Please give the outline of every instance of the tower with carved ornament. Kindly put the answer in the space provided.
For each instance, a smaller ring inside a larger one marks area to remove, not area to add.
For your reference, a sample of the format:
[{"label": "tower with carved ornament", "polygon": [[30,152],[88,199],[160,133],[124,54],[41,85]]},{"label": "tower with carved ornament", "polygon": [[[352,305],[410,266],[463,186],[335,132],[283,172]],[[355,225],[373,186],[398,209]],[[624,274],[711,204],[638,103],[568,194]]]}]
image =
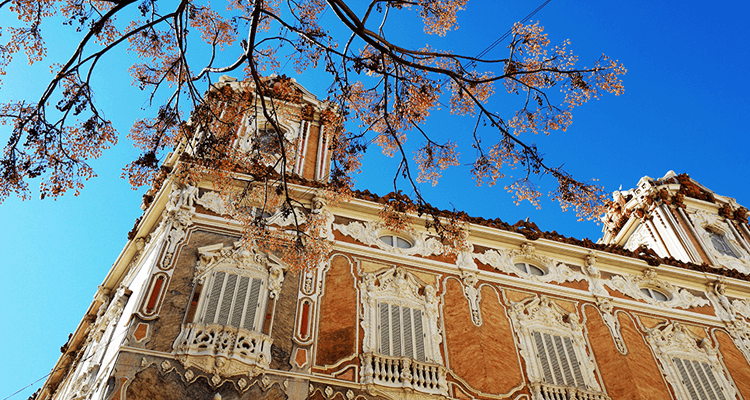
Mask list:
[{"label": "tower with carved ornament", "polygon": [[[392,231],[380,220],[380,209],[400,196],[355,192],[351,200],[329,205],[323,192],[331,160],[324,111],[330,108],[297,83],[286,81],[287,95],[273,94],[280,77],[271,77],[262,91],[251,84],[224,77],[212,90],[265,99],[276,104],[277,123],[271,125],[254,109],[239,117],[234,150],[273,153],[273,137],[281,138],[292,152],[286,165],[297,209],[273,211],[250,201],[245,209],[280,232],[313,215],[323,222],[320,233],[330,244],[330,251],[320,263],[300,272],[292,269],[279,253],[240,243],[243,225],[231,218],[211,181],[182,184],[174,172],[200,146],[201,132],[189,143],[183,143],[164,163],[165,179],[145,196],[144,211],[49,378],[35,399],[288,399],[293,400],[512,399],[545,400],[666,399],[689,400],[750,398],[750,240],[746,211],[732,199],[717,195],[686,176],[669,173],[661,179],[642,178],[636,189],[616,192],[605,216],[604,237],[597,243],[540,231],[533,222],[506,223],[496,219],[468,218],[468,245],[457,253],[426,227],[425,218],[415,215],[410,230]],[[251,187],[257,181],[241,171],[231,171],[233,178]],[[440,217],[449,218],[450,212],[434,210]]]}]

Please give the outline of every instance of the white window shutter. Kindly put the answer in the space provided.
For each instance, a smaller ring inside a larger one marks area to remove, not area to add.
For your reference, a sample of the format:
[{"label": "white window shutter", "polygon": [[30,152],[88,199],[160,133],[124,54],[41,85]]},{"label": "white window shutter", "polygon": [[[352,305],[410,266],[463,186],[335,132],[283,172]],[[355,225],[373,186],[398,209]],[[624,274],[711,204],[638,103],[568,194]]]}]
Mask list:
[{"label": "white window shutter", "polygon": [[219,301],[221,298],[221,290],[223,286],[225,276],[225,272],[219,272],[215,274],[213,284],[211,290],[208,295],[209,296],[204,319],[204,322],[209,324],[216,322],[216,314]]},{"label": "white window shutter", "polygon": [[414,318],[414,334],[416,342],[415,344],[416,350],[416,359],[419,361],[426,361],[425,352],[425,335],[423,327],[423,315],[422,311],[416,309],[412,309],[412,314]]},{"label": "white window shutter", "polygon": [[380,330],[381,334],[380,349],[381,354],[387,355],[391,355],[390,338],[389,308],[389,305],[385,303],[380,303]]},{"label": "white window shutter", "polygon": [[229,317],[233,302],[236,286],[237,279],[237,275],[228,274],[227,279],[224,290],[221,297],[221,303],[219,307],[219,314],[217,319],[217,323],[224,325],[228,324]]},{"label": "white window shutter", "polygon": [[258,330],[261,328],[255,326],[256,316],[261,305],[261,301],[259,301],[259,295],[262,284],[262,280],[257,278],[253,278],[247,303],[243,325],[243,329],[254,330]]}]

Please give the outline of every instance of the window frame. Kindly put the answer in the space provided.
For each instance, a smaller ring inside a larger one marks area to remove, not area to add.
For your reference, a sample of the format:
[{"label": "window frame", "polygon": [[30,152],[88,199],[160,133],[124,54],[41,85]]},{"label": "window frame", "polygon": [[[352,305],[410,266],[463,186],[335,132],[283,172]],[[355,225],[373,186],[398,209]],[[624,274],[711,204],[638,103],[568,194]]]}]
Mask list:
[{"label": "window frame", "polygon": [[[517,302],[513,302],[509,310],[509,315],[511,319],[521,354],[524,359],[531,388],[535,392],[539,393],[562,388],[575,389],[595,396],[603,394],[603,390],[596,378],[596,366],[592,353],[587,352],[587,341],[579,318],[576,312],[570,313],[546,296],[536,296]],[[554,372],[550,371],[551,375],[546,374],[540,351],[535,339],[535,334],[559,337],[561,341],[569,340],[570,345],[567,359],[570,366],[570,354],[573,353],[580,372],[580,378],[575,378],[573,384],[566,382],[558,383],[554,376]],[[553,382],[548,382],[549,376],[553,376]]]},{"label": "window frame", "polygon": [[688,400],[703,399],[699,394],[691,393],[690,387],[685,384],[683,375],[675,360],[695,362],[707,365],[720,392],[719,400],[736,399],[736,390],[729,375],[718,357],[718,350],[712,346],[710,339],[698,336],[684,325],[675,322],[673,323],[664,323],[651,329],[647,333],[646,338],[654,353],[660,365],[663,374],[672,387],[678,400]]},{"label": "window frame", "polygon": [[[390,247],[391,247],[403,250],[410,249],[414,247],[414,243],[410,240],[398,235],[391,233],[386,233],[378,235],[378,240]],[[409,245],[407,247],[399,246],[398,243],[403,242]],[[391,239],[391,243],[389,243],[383,239],[387,238]]]}]

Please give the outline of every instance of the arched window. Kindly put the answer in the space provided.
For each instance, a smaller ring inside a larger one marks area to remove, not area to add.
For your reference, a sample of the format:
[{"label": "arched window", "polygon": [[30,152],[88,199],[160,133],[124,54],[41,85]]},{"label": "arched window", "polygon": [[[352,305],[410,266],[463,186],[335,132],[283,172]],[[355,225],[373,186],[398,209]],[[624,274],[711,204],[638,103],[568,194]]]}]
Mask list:
[{"label": "arched window", "polygon": [[409,241],[399,236],[391,234],[388,234],[379,236],[379,240],[390,246],[403,249],[407,249],[413,247],[413,244]]},{"label": "arched window", "polygon": [[639,289],[644,295],[653,299],[657,301],[663,302],[669,300],[669,296],[661,291],[650,287],[643,287]]},{"label": "arched window", "polygon": [[724,234],[719,233],[713,230],[709,229],[708,232],[709,238],[714,249],[722,254],[736,258],[739,258],[736,252],[732,248]]},{"label": "arched window", "polygon": [[519,262],[514,264],[515,268],[527,274],[535,276],[542,276],[546,274],[546,271],[542,268],[535,265],[524,262]]}]

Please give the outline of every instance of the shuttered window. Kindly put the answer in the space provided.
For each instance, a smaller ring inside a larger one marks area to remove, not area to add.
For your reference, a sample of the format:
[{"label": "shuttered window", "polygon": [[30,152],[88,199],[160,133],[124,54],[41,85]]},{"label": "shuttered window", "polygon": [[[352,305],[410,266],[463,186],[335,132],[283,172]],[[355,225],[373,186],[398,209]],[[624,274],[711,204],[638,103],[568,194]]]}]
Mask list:
[{"label": "shuttered window", "polygon": [[214,323],[239,327],[250,330],[256,330],[260,329],[256,321],[263,300],[260,295],[264,280],[222,272],[215,272],[210,290],[207,295],[207,303],[202,322],[209,324]]},{"label": "shuttered window", "polygon": [[681,380],[688,392],[691,400],[723,400],[725,398],[711,368],[708,364],[692,360],[688,360],[675,357],[671,359],[679,371]]},{"label": "shuttered window", "polygon": [[542,370],[544,382],[548,384],[563,386],[573,386],[582,388],[586,387],[579,362],[575,354],[572,339],[568,337],[553,335],[534,331],[532,334],[537,357]]},{"label": "shuttered window", "polygon": [[379,352],[384,355],[391,356],[405,356],[414,358],[420,361],[425,361],[425,336],[423,326],[423,320],[422,311],[413,308],[394,305],[386,303],[379,303],[379,321],[380,341]]}]

